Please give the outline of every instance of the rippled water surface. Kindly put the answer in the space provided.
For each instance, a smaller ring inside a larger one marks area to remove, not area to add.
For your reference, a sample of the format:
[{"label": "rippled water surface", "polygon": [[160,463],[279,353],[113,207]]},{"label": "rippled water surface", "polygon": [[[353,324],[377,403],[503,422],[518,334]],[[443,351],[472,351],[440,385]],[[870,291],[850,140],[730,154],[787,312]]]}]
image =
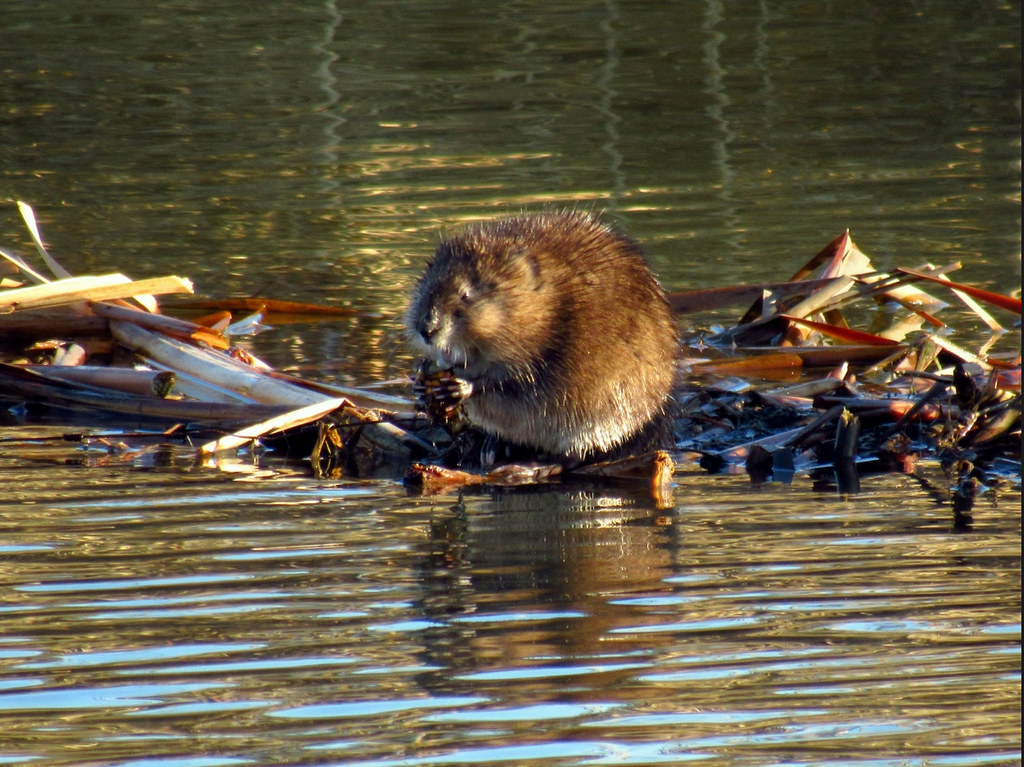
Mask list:
[{"label": "rippled water surface", "polygon": [[[562,765],[623,764],[957,766],[1020,764],[1020,481],[1012,478],[981,494],[969,524],[954,524],[944,471],[926,460],[913,476],[862,476],[860,494],[842,497],[826,476],[764,486],[683,466],[670,509],[654,509],[639,487],[570,485],[420,497],[393,481],[313,480],[307,467],[273,458],[203,468],[173,451],[157,461],[52,438],[70,429],[0,428],[0,764],[111,765]],[[1020,5],[1015,3],[615,2],[450,2],[130,3],[8,0],[0,10],[0,196],[33,203],[52,251],[72,273],[185,274],[206,296],[259,295],[354,307],[358,314],[341,322],[283,325],[246,343],[264,359],[308,377],[362,384],[403,375],[412,363],[399,332],[406,294],[439,236],[470,219],[553,204],[599,209],[643,243],[666,284],[677,289],[786,277],[846,227],[880,266],[961,262],[963,280],[1010,292],[1020,281]],[[12,205],[0,210],[0,248],[33,253]],[[964,312],[956,341],[978,343],[977,321]]]},{"label": "rippled water surface", "polygon": [[297,476],[248,481],[166,472],[75,468],[57,488],[35,488],[30,502],[0,506],[4,632],[0,645],[0,714],[9,761],[45,757],[55,763],[131,763],[145,756],[182,764],[258,763],[447,764],[477,763],[634,764],[689,762],[716,764],[1012,764],[1019,734],[1019,495],[985,500],[969,533],[952,531],[948,508],[925,491],[939,476],[875,478],[855,501],[805,486],[752,491],[746,479],[683,475],[671,512],[655,512],[639,495],[582,487],[413,498],[393,483],[316,482]]}]

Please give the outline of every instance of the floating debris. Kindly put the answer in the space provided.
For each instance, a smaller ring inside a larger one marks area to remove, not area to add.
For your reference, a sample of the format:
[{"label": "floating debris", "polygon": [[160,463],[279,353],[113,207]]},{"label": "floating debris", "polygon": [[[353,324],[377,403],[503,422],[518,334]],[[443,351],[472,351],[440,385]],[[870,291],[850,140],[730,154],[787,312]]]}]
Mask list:
[{"label": "floating debris", "polygon": [[[657,508],[670,507],[674,466],[697,462],[708,472],[743,472],[756,482],[791,482],[798,473],[827,479],[843,494],[855,494],[865,472],[915,472],[921,460],[936,459],[948,470],[950,499],[959,520],[967,519],[979,491],[1003,481],[1021,486],[1021,413],[1020,300],[949,279],[959,264],[878,271],[845,231],[783,282],[726,286],[669,295],[676,313],[691,314],[748,305],[736,325],[685,338],[677,365],[675,398],[679,406],[675,450],[571,469],[555,464],[512,462],[487,470],[452,464],[468,426],[454,407],[441,414],[416,413],[412,397],[310,381],[276,371],[233,343],[238,333],[260,331],[266,311],[302,319],[350,315],[352,310],[260,299],[180,300],[193,292],[188,279],[172,276],[134,280],[122,274],[74,277],[46,251],[31,207],[17,203],[50,279],[20,256],[0,250],[0,388],[1,424],[86,428],[65,438],[112,463],[173,449],[176,462],[190,450],[196,464],[236,468],[239,454],[257,455],[269,448],[306,462],[316,476],[398,476],[425,492],[443,492],[470,485],[509,486],[576,479],[647,482]],[[941,315],[949,306],[945,297],[969,309],[989,336],[976,351],[953,342]],[[193,320],[161,313],[160,300],[186,314],[214,312]],[[453,387],[443,371],[431,371],[424,385]],[[1010,351],[995,351],[1008,337],[1016,340]],[[851,325],[851,317],[868,318],[863,329]],[[234,322],[230,309],[253,312]],[[1002,322],[988,310],[1012,314]],[[116,440],[97,431],[114,427]],[[921,289],[942,290],[941,299]]]}]

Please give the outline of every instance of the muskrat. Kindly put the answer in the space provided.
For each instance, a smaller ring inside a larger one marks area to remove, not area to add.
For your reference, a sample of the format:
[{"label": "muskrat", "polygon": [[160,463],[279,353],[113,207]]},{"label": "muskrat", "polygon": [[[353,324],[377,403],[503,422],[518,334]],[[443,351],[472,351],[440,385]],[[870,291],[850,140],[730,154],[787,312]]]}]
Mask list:
[{"label": "muskrat", "polygon": [[663,445],[671,433],[669,416],[677,343],[676,326],[664,293],[635,242],[586,213],[568,211],[518,216],[475,225],[440,244],[416,287],[406,319],[411,342],[440,368],[451,368],[461,387],[463,409],[470,423],[489,435],[570,462],[615,456],[616,450],[640,451]]}]

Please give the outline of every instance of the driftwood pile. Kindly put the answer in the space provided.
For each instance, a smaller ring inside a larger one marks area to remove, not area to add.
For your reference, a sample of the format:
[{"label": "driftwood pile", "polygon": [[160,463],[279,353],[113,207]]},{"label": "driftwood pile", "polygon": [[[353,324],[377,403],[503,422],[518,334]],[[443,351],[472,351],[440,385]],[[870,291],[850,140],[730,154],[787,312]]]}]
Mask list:
[{"label": "driftwood pile", "polygon": [[[746,471],[755,481],[786,481],[796,473],[829,472],[843,492],[855,492],[864,471],[912,471],[921,458],[939,458],[951,473],[954,507],[969,510],[978,486],[1003,476],[1020,486],[1020,300],[949,280],[957,265],[878,271],[844,232],[785,282],[727,287],[672,294],[669,300],[680,315],[750,304],[736,325],[690,336],[681,348],[676,399],[680,405],[676,450],[606,466],[586,466],[574,474],[645,478],[659,503],[667,503],[674,462],[696,456],[708,471]],[[308,381],[273,370],[237,347],[232,338],[260,327],[260,312],[234,324],[226,311],[193,322],[160,313],[155,297],[192,293],[191,282],[176,276],[133,281],[122,274],[74,277],[46,252],[29,206],[18,203],[39,255],[54,278],[46,278],[19,256],[0,250],[0,373],[0,425],[44,423],[118,431],[118,435],[83,434],[80,440],[133,454],[171,442],[191,447],[198,462],[271,448],[309,461],[316,475],[403,476],[430,491],[469,484],[517,484],[547,481],[560,474],[557,466],[513,465],[486,472],[467,472],[439,465],[438,456],[451,436],[415,412],[411,398]],[[968,307],[989,336],[976,352],[956,345],[940,315],[947,300]],[[286,310],[322,313],[330,309],[288,306]],[[870,330],[851,328],[850,317],[860,317]],[[1010,332],[989,311],[1009,315]],[[994,348],[1008,338],[1016,341],[1008,352]]]}]

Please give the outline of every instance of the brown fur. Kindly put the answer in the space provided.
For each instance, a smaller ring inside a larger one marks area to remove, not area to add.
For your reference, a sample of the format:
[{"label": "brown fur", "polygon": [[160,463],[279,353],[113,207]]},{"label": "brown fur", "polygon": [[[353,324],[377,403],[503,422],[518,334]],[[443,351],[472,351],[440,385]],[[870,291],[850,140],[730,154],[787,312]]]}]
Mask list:
[{"label": "brown fur", "polygon": [[441,243],[417,286],[407,317],[410,340],[420,351],[473,385],[463,407],[470,421],[484,431],[519,445],[574,460],[603,456],[624,444],[645,449],[643,434],[666,433],[654,427],[665,419],[673,378],[677,339],[673,316],[660,286],[647,266],[638,245],[584,213],[566,212],[521,216],[477,225]]}]

